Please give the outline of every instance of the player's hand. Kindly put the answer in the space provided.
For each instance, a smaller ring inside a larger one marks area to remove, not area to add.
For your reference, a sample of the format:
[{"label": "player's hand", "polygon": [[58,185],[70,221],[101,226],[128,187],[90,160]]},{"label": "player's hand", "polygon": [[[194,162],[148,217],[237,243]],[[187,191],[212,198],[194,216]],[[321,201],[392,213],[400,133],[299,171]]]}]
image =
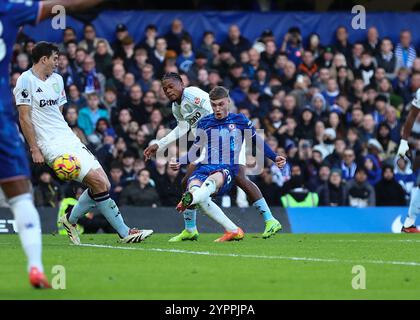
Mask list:
[{"label": "player's hand", "polygon": [[145,160],[147,160],[151,159],[152,156],[156,154],[156,153],[159,148],[160,147],[156,144],[153,144],[149,146],[144,150],[144,156]]},{"label": "player's hand", "polygon": [[280,169],[283,168],[286,163],[286,157],[280,155],[276,157],[275,162],[278,168],[279,167]]},{"label": "player's hand", "polygon": [[397,153],[399,156],[404,157],[409,149],[409,146],[407,140],[401,139],[399,147]]},{"label": "player's hand", "polygon": [[180,163],[177,162],[175,158],[171,158],[170,163],[169,161],[169,166],[172,170],[177,171],[179,170],[181,166]]},{"label": "player's hand", "polygon": [[32,148],[31,151],[33,162],[36,164],[43,164],[45,161],[43,156],[39,148],[35,147],[37,148]]}]

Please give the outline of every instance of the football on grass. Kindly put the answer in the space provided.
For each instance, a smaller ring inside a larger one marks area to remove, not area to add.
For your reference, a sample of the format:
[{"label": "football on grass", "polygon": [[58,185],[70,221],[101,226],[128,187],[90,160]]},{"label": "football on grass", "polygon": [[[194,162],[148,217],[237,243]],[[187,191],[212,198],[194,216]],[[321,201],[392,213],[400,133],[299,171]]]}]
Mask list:
[{"label": "football on grass", "polygon": [[55,159],[55,160],[53,164],[53,169],[58,178],[64,181],[69,181],[75,179],[79,176],[81,169],[80,161],[74,156],[69,154],[65,154]]}]

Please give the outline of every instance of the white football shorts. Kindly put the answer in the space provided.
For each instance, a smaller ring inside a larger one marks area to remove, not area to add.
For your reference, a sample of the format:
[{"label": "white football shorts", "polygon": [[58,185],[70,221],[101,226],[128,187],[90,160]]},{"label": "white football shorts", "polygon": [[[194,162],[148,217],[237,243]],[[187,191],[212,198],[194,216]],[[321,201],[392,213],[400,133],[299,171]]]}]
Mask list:
[{"label": "white football shorts", "polygon": [[55,159],[64,154],[69,154],[74,156],[80,161],[81,167],[81,171],[76,181],[81,182],[91,169],[97,169],[102,167],[96,158],[87,148],[82,142],[76,140],[70,143],[62,144],[52,144],[45,147],[40,147],[42,153],[48,165],[52,167],[52,165]]}]

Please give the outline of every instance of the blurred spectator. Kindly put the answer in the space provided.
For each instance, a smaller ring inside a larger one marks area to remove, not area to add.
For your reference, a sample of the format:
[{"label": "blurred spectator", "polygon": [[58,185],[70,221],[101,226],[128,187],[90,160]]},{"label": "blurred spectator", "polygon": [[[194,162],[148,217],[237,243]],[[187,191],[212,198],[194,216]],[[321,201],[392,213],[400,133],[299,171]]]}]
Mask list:
[{"label": "blurred spectator", "polygon": [[285,35],[281,47],[281,51],[286,53],[289,60],[294,63],[296,67],[301,63],[301,59],[303,52],[302,37],[299,28],[295,27],[291,27]]},{"label": "blurred spectator", "polygon": [[140,171],[137,179],[131,182],[128,186],[124,188],[120,195],[120,205],[138,206],[155,207],[160,206],[160,201],[159,196],[155,188],[151,184],[150,173],[146,168]]},{"label": "blurred spectator", "polygon": [[167,42],[168,45],[168,49],[173,50],[178,54],[182,53],[181,52],[181,48],[180,45],[181,39],[185,37],[185,36],[190,37],[191,37],[189,33],[188,32],[184,30],[183,22],[179,19],[174,19],[172,22],[170,31],[169,31],[165,34],[165,38]]},{"label": "blurred spectator", "polygon": [[94,58],[96,70],[97,72],[102,74],[106,74],[111,67],[112,65],[112,55],[108,52],[106,42],[101,40],[99,41],[98,41],[96,49],[94,54]]},{"label": "blurred spectator", "polygon": [[380,48],[380,52],[377,54],[376,59],[378,66],[378,68],[384,68],[385,71],[387,75],[387,77],[394,78],[396,73],[397,62],[397,58],[393,52],[393,45],[391,39],[387,37],[386,37],[382,39]]},{"label": "blurred spectator", "polygon": [[34,201],[36,206],[43,207],[53,207],[53,208],[57,207],[60,200],[61,200],[61,196],[60,187],[58,183],[54,181],[50,173],[49,169],[42,169],[39,173],[39,180],[38,184],[34,188]]},{"label": "blurred spectator", "polygon": [[312,52],[308,50],[307,50],[303,52],[303,55],[302,62],[298,67],[298,72],[301,73],[305,74],[312,79],[312,78],[318,71],[318,67],[316,63],[315,62],[314,57]]},{"label": "blurred spectator", "polygon": [[87,136],[93,133],[95,129],[98,119],[102,118],[109,119],[109,115],[108,111],[99,107],[100,100],[98,94],[94,93],[90,93],[88,96],[88,102],[87,107],[81,109],[79,113],[78,124],[79,126]]},{"label": "blurred spectator", "polygon": [[67,45],[70,41],[77,41],[77,38],[75,30],[72,27],[68,26],[63,30],[63,41],[60,43],[58,45],[59,52],[62,53],[66,54],[67,53],[66,49]]},{"label": "blurred spectator", "polygon": [[355,175],[354,179],[348,181],[346,186],[347,190],[348,197],[347,201],[350,206],[359,208],[375,206],[375,191],[373,187],[368,183],[367,178],[367,174],[366,170],[362,167],[358,167]]},{"label": "blurred spectator", "polygon": [[241,35],[240,28],[236,25],[234,24],[229,27],[228,36],[226,40],[222,43],[222,47],[226,48],[232,55],[236,61],[239,61],[241,51],[242,52],[248,50],[251,48],[251,44],[249,40]]},{"label": "blurred spectator", "polygon": [[403,188],[395,179],[393,169],[391,165],[386,165],[383,167],[382,178],[375,186],[376,202],[376,206],[406,206],[405,193]]},{"label": "blurred spectator", "polygon": [[278,52],[276,44],[274,40],[269,40],[265,42],[265,49],[261,54],[261,62],[265,64],[268,68],[268,65],[271,69],[275,64]]},{"label": "blurred spectator", "polygon": [[156,190],[159,190],[160,200],[162,206],[175,207],[178,203],[182,195],[183,191],[181,185],[182,176],[179,171],[175,171],[170,168],[168,164],[164,164],[163,170],[163,174],[152,176],[156,183]]},{"label": "blurred spectator", "polygon": [[17,62],[16,65],[13,69],[12,72],[15,72],[22,73],[27,70],[29,69],[30,65],[29,56],[25,53],[19,53],[16,59]]},{"label": "blurred spectator", "polygon": [[156,40],[158,33],[157,26],[153,24],[150,24],[146,26],[144,33],[144,37],[140,43],[135,47],[139,48],[143,48],[145,49],[147,53],[151,54],[155,48],[156,44]]},{"label": "blurred spectator", "polygon": [[106,118],[99,118],[96,124],[96,127],[94,132],[87,137],[89,144],[89,145],[92,149],[96,150],[102,146],[104,139],[104,137],[109,135],[114,136],[115,136],[115,132],[113,128],[111,127],[108,119]]},{"label": "blurred spectator", "polygon": [[367,175],[368,181],[370,185],[374,186],[380,181],[382,172],[380,165],[377,159],[372,155],[368,155],[364,158],[363,167],[365,168]]},{"label": "blurred spectator", "polygon": [[149,62],[154,66],[154,70],[159,70],[163,68],[163,63],[165,59],[167,51],[168,46],[167,44],[167,40],[163,37],[158,37],[157,36],[155,44],[156,43],[155,49],[152,54],[149,54]]},{"label": "blurred spectator", "polygon": [[341,173],[340,169],[335,168],[331,170],[331,172],[328,181],[326,182],[318,188],[317,193],[319,196],[319,206],[347,206],[347,199],[346,188],[342,180]]},{"label": "blurred spectator", "polygon": [[280,206],[281,204],[280,197],[281,199],[281,189],[277,184],[273,182],[273,177],[270,171],[270,168],[264,168],[264,169],[261,174],[257,178],[256,183],[260,189],[266,201],[269,206]]},{"label": "blurred spectator", "polygon": [[79,47],[84,49],[90,54],[95,51],[99,41],[103,41],[106,43],[107,51],[113,56],[113,52],[107,40],[103,38],[100,38],[96,37],[96,32],[95,27],[91,24],[89,23],[84,26],[83,34],[85,38],[79,43]]},{"label": "blurred spectator", "polygon": [[191,37],[187,36],[185,36],[181,38],[180,45],[181,50],[177,58],[176,63],[179,69],[180,70],[186,73],[188,73],[189,70],[194,62],[195,58],[195,55],[192,49],[192,41]]},{"label": "blurred spectator", "polygon": [[80,139],[83,144],[87,144],[88,142],[85,135],[83,131],[78,125],[78,110],[76,106],[74,105],[69,105],[65,113],[65,119],[69,126],[72,130],[75,135]]},{"label": "blurred spectator", "polygon": [[123,167],[117,162],[116,162],[111,165],[109,177],[109,182],[110,180],[111,185],[109,193],[112,199],[119,205],[119,198],[124,186],[122,179],[123,173]]},{"label": "blurred spectator", "polygon": [[73,84],[68,87],[68,94],[67,101],[68,99],[68,104],[72,104],[76,106],[78,109],[79,110],[86,106],[87,105],[87,101],[85,97],[81,95],[79,90],[77,86],[74,84]]},{"label": "blurred spectator", "polygon": [[284,208],[305,207],[317,207],[319,202],[319,198],[317,193],[310,192],[305,185],[303,175],[295,173],[292,170],[292,175],[289,181],[287,181],[284,187],[284,194],[281,198],[281,203]]},{"label": "blurred spectator", "polygon": [[131,150],[126,150],[128,151],[124,151],[122,158],[123,173],[121,179],[121,184],[126,185],[132,181],[135,180],[136,175],[134,169],[134,164],[136,156]]},{"label": "blurred spectator", "polygon": [[154,79],[154,72],[153,65],[149,64],[147,64],[142,67],[141,74],[140,78],[138,80],[138,84],[140,84],[142,91],[145,92],[149,90]]},{"label": "blurred spectator", "polygon": [[67,93],[68,93],[68,89],[72,84],[76,85],[77,89],[81,87],[79,77],[75,69],[74,69],[69,65],[69,61],[66,54],[62,53],[61,52],[58,56],[58,64],[57,73],[61,75],[63,78],[64,85]]},{"label": "blurred spectator", "polygon": [[133,73],[137,82],[140,78],[142,73],[143,68],[146,66],[148,59],[148,54],[146,49],[141,47],[135,49],[134,55],[132,59],[128,62],[128,72]]},{"label": "blurred spectator", "polygon": [[354,176],[356,172],[357,166],[355,160],[355,154],[354,150],[350,148],[346,148],[343,153],[343,158],[341,162],[342,176],[345,181],[349,181],[349,180],[353,179]]},{"label": "blurred spectator", "polygon": [[394,172],[396,181],[404,188],[405,194],[406,204],[408,204],[411,197],[412,192],[413,192],[416,185],[416,175],[413,171],[411,167],[411,163],[410,159],[406,157],[402,158],[398,156],[395,158],[394,165]]},{"label": "blurred spectator", "polygon": [[134,52],[135,44],[132,38],[133,37],[127,36],[121,41],[122,48],[122,50],[123,48],[121,58],[124,60],[124,64],[127,65],[131,58],[132,59],[134,56]]},{"label": "blurred spectator", "polygon": [[116,26],[115,31],[116,40],[112,43],[112,49],[114,53],[114,55],[120,56],[124,56],[123,42],[123,38],[124,39],[129,36],[129,33],[127,28],[126,25],[120,23]]},{"label": "blurred spectator", "polygon": [[379,51],[381,42],[379,38],[379,34],[377,29],[374,25],[368,29],[366,39],[363,44],[364,44],[365,50],[369,51],[373,57],[379,53]]},{"label": "blurred spectator", "polygon": [[115,88],[118,94],[119,98],[123,96],[124,88],[124,77],[126,73],[125,67],[124,67],[123,63],[115,63],[112,67],[112,75],[107,79],[106,84],[107,87],[111,87]]},{"label": "blurred spectator", "polygon": [[[340,138],[339,138],[335,140],[334,144],[334,148],[333,152],[326,157],[324,162],[331,168],[340,168],[341,162],[343,158],[343,154],[346,148],[346,144],[344,139]],[[340,178],[341,176],[341,171],[340,173]]]},{"label": "blurred spectator", "polygon": [[336,37],[335,50],[341,53],[348,59],[351,55],[351,49],[352,45],[351,44],[348,40],[348,34],[347,29],[343,26],[341,26],[336,29]]},{"label": "blurred spectator", "polygon": [[87,56],[84,58],[82,70],[79,74],[81,84],[82,92],[87,94],[95,92],[100,95],[102,95],[104,91],[105,87],[105,82],[106,80],[103,74],[96,72],[95,60],[91,56]]},{"label": "blurred spectator", "polygon": [[397,45],[395,49],[395,54],[397,61],[398,68],[400,67],[411,68],[416,57],[416,52],[415,48],[411,45],[411,39],[412,41],[411,32],[408,30],[402,30],[400,33],[400,41]]},{"label": "blurred spectator", "polygon": [[199,51],[203,53],[208,61],[212,61],[214,57],[213,50],[213,46],[215,43],[215,36],[213,32],[211,31],[205,31],[203,34],[202,42],[200,46]]}]

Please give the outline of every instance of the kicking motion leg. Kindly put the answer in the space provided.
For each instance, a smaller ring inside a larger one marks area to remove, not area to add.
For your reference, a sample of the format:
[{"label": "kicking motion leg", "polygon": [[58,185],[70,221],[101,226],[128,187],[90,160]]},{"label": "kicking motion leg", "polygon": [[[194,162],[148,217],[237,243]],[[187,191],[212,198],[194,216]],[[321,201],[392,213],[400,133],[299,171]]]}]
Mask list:
[{"label": "kicking motion leg", "polygon": [[198,204],[203,211],[207,215],[224,227],[225,231],[225,235],[215,241],[220,242],[243,239],[244,235],[242,229],[235,225],[211,199],[211,195],[219,190],[224,182],[224,177],[222,173],[218,172],[208,177],[202,184],[199,180],[193,180],[190,185],[189,192],[186,192],[177,208],[183,210],[187,207],[194,204]]}]

